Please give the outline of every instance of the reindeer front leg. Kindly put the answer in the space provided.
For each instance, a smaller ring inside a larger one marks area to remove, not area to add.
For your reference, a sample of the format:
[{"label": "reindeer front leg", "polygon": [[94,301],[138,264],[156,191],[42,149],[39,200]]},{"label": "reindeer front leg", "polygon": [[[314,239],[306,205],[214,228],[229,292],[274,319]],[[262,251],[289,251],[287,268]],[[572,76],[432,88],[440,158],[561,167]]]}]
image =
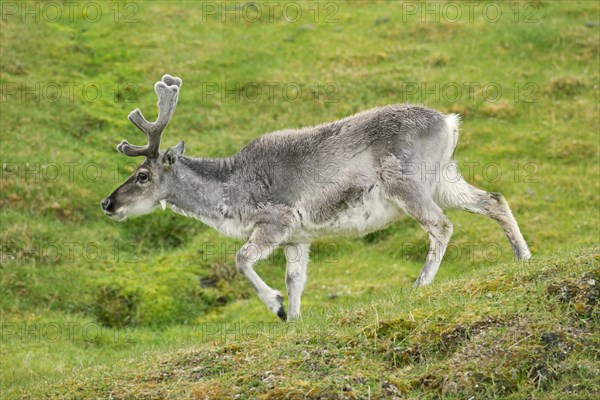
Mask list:
[{"label": "reindeer front leg", "polygon": [[283,230],[275,226],[264,225],[257,228],[252,234],[249,239],[238,252],[236,256],[236,268],[240,272],[248,279],[256,291],[259,297],[271,311],[284,321],[286,321],[286,313],[283,304],[283,298],[280,292],[273,289],[265,283],[259,275],[254,271],[253,266],[257,261],[267,258],[279,245],[285,238],[285,234]]},{"label": "reindeer front leg", "polygon": [[300,243],[296,244],[288,244],[285,246],[286,266],[286,283],[288,298],[288,320],[291,321],[298,319],[300,315],[301,296],[307,279],[307,266],[309,259],[309,255],[310,243]]}]

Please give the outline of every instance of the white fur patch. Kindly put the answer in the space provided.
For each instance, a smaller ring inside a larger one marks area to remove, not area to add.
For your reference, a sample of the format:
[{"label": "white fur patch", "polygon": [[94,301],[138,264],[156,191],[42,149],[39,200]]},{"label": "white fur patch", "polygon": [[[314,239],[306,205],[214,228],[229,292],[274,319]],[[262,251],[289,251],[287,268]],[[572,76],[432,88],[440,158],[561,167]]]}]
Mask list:
[{"label": "white fur patch", "polygon": [[[362,202],[357,205],[337,214],[333,220],[320,224],[314,224],[308,221],[292,235],[293,240],[312,239],[320,237],[324,235],[339,235],[355,237],[364,235],[371,232],[379,230],[394,222],[402,212],[401,205],[386,199],[383,194],[380,186],[378,183],[370,193],[366,194]],[[300,211],[303,215],[307,215],[307,212],[301,208]]]}]

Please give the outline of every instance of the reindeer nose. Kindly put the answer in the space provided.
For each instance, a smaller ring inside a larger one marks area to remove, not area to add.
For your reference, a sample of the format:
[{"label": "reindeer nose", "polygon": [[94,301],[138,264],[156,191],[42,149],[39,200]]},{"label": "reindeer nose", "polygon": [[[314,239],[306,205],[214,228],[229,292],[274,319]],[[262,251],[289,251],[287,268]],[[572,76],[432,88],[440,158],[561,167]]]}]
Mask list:
[{"label": "reindeer nose", "polygon": [[114,204],[110,197],[107,197],[101,201],[101,205],[102,209],[106,212],[111,212]]}]

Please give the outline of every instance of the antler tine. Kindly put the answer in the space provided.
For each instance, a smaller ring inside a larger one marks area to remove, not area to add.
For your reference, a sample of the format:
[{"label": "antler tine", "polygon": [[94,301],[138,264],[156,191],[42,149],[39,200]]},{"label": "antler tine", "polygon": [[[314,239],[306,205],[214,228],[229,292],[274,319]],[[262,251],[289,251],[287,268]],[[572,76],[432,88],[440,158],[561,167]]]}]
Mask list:
[{"label": "antler tine", "polygon": [[175,85],[180,88],[182,84],[182,80],[180,78],[171,76],[172,75],[167,74],[163,75],[163,76],[161,80],[166,84],[169,86],[174,85]]},{"label": "antler tine", "polygon": [[159,154],[159,149],[162,133],[168,124],[174,113],[177,104],[179,89],[183,83],[180,78],[165,74],[160,81],[156,82],[154,89],[158,96],[158,117],[156,121],[152,123],[146,120],[141,111],[137,108],[129,114],[128,119],[140,130],[145,133],[148,143],[144,146],[137,146],[129,144],[125,139],[116,147],[118,151],[129,156],[138,156],[143,155],[149,158],[157,158]]}]

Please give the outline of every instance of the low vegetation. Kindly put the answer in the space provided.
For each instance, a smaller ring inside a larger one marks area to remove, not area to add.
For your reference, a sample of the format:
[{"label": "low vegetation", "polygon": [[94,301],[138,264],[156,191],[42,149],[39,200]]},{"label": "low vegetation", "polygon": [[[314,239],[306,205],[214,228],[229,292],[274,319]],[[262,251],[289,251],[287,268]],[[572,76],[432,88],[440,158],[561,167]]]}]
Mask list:
[{"label": "low vegetation", "polygon": [[587,399],[600,395],[600,250],[594,248],[553,257],[541,258],[527,264],[509,263],[486,268],[423,290],[388,290],[371,297],[368,302],[331,303],[329,307],[310,309],[299,323],[260,322],[200,324],[197,336],[204,345],[186,345],[174,351],[159,351],[102,368],[87,369],[69,379],[39,388],[40,393],[69,398],[165,399],[246,398],[275,399],[443,398],[502,398]]}]

